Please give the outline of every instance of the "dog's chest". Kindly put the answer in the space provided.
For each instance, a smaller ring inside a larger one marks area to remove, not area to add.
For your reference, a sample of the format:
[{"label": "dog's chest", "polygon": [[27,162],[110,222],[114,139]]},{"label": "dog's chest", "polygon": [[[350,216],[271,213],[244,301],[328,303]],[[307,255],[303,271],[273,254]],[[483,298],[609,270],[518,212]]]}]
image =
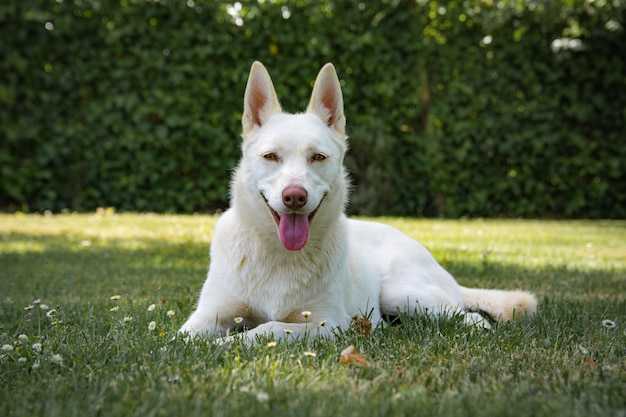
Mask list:
[{"label": "dog's chest", "polygon": [[249,260],[250,256],[242,255],[237,263],[238,267],[236,271],[233,290],[237,292],[237,297],[259,315],[268,320],[280,320],[294,311],[300,312],[310,309],[326,296],[327,292],[332,288],[332,275],[330,265],[290,256],[287,258],[273,257],[266,254],[261,256],[256,256]]}]

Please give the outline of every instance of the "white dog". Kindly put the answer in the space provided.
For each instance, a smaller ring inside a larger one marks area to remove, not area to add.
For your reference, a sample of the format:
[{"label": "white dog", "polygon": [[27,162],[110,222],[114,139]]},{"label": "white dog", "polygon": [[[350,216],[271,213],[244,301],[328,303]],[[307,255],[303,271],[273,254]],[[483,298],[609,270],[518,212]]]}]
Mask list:
[{"label": "white dog", "polygon": [[269,74],[261,63],[255,62],[251,68],[244,98],[242,158],[231,183],[231,207],[218,220],[211,246],[211,266],[196,309],[179,331],[188,335],[228,335],[231,330],[242,328],[249,330],[237,335],[254,340],[257,334],[277,338],[303,336],[313,334],[332,336],[334,328],[348,329],[354,316],[366,316],[375,327],[386,313],[461,315],[465,323],[489,327],[489,323],[481,314],[486,314],[496,321],[507,321],[516,316],[535,314],[537,299],[528,292],[473,289],[460,286],[450,274],[440,266],[424,247],[401,232],[385,224],[347,219],[344,212],[349,187],[343,163],[346,148],[345,121],[340,83],[332,64],[324,65],[316,79],[307,111],[302,114],[283,114]]}]

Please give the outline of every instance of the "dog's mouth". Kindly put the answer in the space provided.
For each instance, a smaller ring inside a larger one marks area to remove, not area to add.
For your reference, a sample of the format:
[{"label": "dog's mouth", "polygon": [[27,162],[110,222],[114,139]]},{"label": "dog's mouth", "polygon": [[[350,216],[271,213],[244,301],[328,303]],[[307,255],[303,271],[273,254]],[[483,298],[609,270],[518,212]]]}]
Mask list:
[{"label": "dog's mouth", "polygon": [[296,251],[301,249],[306,245],[308,238],[310,229],[310,225],[318,211],[326,195],[323,196],[318,205],[311,213],[304,213],[292,212],[280,213],[274,210],[269,204],[262,192],[261,194],[269,210],[277,225],[280,239],[284,247],[289,250]]}]

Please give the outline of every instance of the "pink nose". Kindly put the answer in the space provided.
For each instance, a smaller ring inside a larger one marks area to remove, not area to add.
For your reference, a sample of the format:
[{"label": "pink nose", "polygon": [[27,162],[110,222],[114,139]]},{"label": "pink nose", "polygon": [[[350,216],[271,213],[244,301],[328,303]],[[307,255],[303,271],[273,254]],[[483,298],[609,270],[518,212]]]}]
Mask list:
[{"label": "pink nose", "polygon": [[303,188],[299,186],[289,186],[283,190],[282,195],[282,199],[284,206],[289,209],[296,210],[302,208],[307,202],[307,191]]}]

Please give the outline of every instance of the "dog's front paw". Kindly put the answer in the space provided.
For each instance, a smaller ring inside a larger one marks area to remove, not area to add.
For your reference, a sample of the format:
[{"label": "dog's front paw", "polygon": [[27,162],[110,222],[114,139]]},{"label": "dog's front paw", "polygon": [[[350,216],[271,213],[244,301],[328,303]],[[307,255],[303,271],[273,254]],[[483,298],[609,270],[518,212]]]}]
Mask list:
[{"label": "dog's front paw", "polygon": [[234,336],[224,336],[226,337],[222,337],[214,339],[213,344],[220,346],[230,346],[237,338]]},{"label": "dog's front paw", "polygon": [[221,346],[230,347],[234,342],[243,343],[251,343],[252,339],[248,338],[245,332],[237,333],[232,335],[228,334],[222,337],[216,338],[211,342],[217,346]]}]

